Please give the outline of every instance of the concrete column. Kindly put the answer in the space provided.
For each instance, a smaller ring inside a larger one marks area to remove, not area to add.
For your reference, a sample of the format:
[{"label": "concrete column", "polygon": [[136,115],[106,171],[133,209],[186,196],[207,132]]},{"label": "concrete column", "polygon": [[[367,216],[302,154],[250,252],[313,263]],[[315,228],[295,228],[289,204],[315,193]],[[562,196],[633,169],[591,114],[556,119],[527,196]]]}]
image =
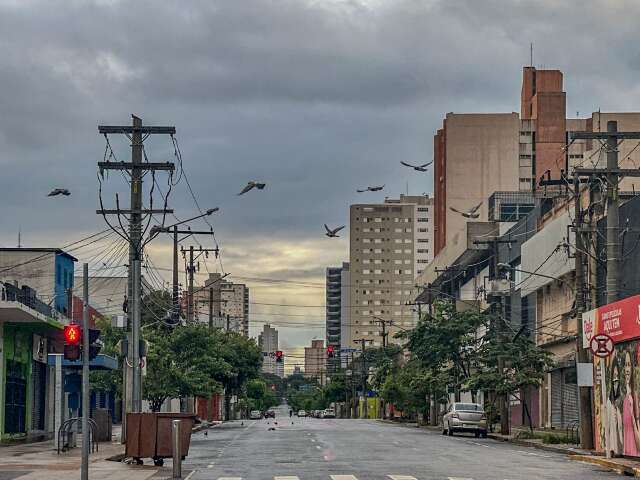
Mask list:
[{"label": "concrete column", "polygon": [[58,438],[57,433],[64,420],[65,402],[63,379],[63,371],[62,366],[63,358],[63,354],[52,354],[55,358],[53,386],[53,407],[54,409],[53,422],[54,440],[56,449],[60,447],[58,444]]}]

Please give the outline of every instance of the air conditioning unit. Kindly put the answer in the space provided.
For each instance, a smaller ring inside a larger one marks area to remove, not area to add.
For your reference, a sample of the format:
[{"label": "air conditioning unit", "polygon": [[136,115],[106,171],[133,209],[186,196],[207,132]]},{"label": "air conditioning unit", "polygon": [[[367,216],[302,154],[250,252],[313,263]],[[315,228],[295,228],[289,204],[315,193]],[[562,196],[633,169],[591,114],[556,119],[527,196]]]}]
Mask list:
[{"label": "air conditioning unit", "polygon": [[127,326],[127,317],[123,315],[112,315],[111,318],[111,323],[113,328],[126,328]]},{"label": "air conditioning unit", "polygon": [[512,288],[512,282],[507,279],[497,279],[489,281],[489,295],[510,295]]}]

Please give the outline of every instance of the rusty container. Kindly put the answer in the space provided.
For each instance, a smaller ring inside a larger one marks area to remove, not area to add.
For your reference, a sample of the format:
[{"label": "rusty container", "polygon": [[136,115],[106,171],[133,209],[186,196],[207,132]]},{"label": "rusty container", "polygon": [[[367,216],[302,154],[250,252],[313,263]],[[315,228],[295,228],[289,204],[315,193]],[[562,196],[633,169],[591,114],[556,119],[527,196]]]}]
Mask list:
[{"label": "rusty container", "polygon": [[182,457],[187,457],[189,449],[191,434],[195,419],[195,415],[186,413],[127,413],[127,433],[125,455],[134,458],[138,464],[142,464],[142,458],[152,458],[155,465],[162,466],[164,458],[171,458],[173,454],[171,433],[172,429],[172,420],[182,420],[180,425]]}]

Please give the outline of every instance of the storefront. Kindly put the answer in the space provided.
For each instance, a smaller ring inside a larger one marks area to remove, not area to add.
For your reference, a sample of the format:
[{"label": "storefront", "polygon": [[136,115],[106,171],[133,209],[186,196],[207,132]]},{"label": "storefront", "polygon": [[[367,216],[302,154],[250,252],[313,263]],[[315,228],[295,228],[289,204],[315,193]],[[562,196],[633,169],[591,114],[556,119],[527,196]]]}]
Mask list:
[{"label": "storefront", "polygon": [[594,428],[594,443],[596,450],[610,454],[640,457],[640,426],[637,419],[640,418],[640,294],[601,307],[583,314],[583,347],[589,347],[593,337],[599,334],[605,334],[613,341],[603,351],[603,355],[612,352],[604,358],[594,357],[593,372]]}]

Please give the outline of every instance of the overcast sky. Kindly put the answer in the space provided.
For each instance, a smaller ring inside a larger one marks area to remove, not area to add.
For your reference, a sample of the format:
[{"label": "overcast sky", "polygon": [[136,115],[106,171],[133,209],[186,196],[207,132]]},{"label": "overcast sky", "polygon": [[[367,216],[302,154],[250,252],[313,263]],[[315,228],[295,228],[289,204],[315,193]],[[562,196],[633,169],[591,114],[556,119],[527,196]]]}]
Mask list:
[{"label": "overcast sky", "polygon": [[[583,2],[470,0],[222,0],[160,2],[0,0],[0,245],[15,247],[19,228],[24,246],[61,246],[105,227],[95,212],[97,205],[96,161],[102,160],[105,144],[96,125],[129,123],[132,112],[150,124],[176,126],[187,175],[202,207],[220,206],[221,212],[213,219],[225,269],[235,275],[297,281],[304,285],[249,281],[255,303],[323,305],[324,268],[347,259],[347,239],[325,239],[322,224],[346,224],[350,202],[383,199],[385,195],[432,192],[432,174],[418,174],[398,165],[400,160],[422,164],[432,158],[432,137],[446,112],[518,112],[521,68],[529,62],[529,44],[534,41],[534,64],[564,71],[569,114],[640,109],[638,29],[640,2],[604,0]],[[253,321],[280,321],[281,340],[288,349],[324,336],[323,309],[252,305]],[[172,190],[169,204],[181,218],[197,213],[184,181]],[[146,151],[152,161],[172,160],[173,148],[166,137],[149,138]],[[111,175],[105,182],[105,206],[113,207],[115,190],[127,200],[127,185],[120,175]],[[161,268],[171,266],[169,244],[159,239],[150,249],[154,263]],[[235,195],[249,179],[268,182],[266,191]],[[371,184],[386,184],[384,193],[357,195],[354,189]],[[128,158],[126,138],[111,138],[118,159]],[[50,187],[69,187],[72,197],[46,198]],[[94,257],[96,251],[78,252],[81,260]],[[208,269],[221,268],[212,260]],[[292,321],[307,325],[292,328]],[[207,247],[212,240],[199,239]]]}]

